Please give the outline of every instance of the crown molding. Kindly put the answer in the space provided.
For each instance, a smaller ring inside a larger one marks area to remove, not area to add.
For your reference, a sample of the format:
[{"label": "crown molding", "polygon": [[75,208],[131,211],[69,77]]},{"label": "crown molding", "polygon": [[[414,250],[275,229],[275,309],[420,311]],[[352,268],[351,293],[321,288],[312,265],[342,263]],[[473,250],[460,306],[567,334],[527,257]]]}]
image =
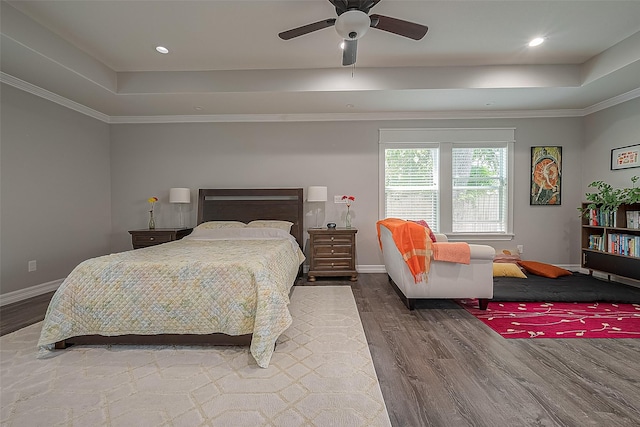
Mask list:
[{"label": "crown molding", "polygon": [[112,116],[110,123],[117,124],[166,123],[196,123],[219,122],[286,122],[361,121],[408,120],[462,119],[537,118],[560,117],[579,117],[585,115],[584,110],[578,109],[567,109],[563,110],[531,110],[509,111],[504,110],[488,111],[447,111],[425,112],[393,112],[371,113],[328,113],[306,114],[231,114],[227,115],[151,116]]},{"label": "crown molding", "polygon": [[584,109],[586,115],[592,114],[597,112],[614,106],[633,99],[640,97],[640,87],[630,91],[593,105]]},{"label": "crown molding", "polygon": [[56,94],[40,87],[17,78],[3,72],[0,72],[0,82],[7,84],[16,88],[37,96],[58,104],[70,109],[106,123],[110,123],[110,117],[107,115],[92,109],[81,104]]},{"label": "crown molding", "polygon": [[344,113],[290,114],[236,114],[202,115],[130,116],[110,116],[95,110],[0,71],[0,81],[16,88],[48,100],[101,121],[110,124],[177,123],[209,123],[272,122],[373,121],[398,120],[472,119],[538,118],[582,117],[614,106],[633,99],[640,97],[640,88],[625,93],[582,109],[526,110],[464,111],[404,112]]}]

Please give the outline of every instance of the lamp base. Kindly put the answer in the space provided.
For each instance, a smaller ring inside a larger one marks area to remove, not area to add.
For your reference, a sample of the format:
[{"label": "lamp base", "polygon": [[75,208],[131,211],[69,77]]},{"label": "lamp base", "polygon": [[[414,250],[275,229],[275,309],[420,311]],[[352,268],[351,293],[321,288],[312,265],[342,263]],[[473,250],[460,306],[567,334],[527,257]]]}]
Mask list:
[{"label": "lamp base", "polygon": [[319,218],[319,214],[321,210],[322,209],[318,208],[316,210],[316,223],[315,227],[310,227],[313,229],[322,229],[323,227],[319,224],[318,220]]},{"label": "lamp base", "polygon": [[185,228],[185,225],[183,213],[183,209],[182,204],[179,204],[179,228]]}]

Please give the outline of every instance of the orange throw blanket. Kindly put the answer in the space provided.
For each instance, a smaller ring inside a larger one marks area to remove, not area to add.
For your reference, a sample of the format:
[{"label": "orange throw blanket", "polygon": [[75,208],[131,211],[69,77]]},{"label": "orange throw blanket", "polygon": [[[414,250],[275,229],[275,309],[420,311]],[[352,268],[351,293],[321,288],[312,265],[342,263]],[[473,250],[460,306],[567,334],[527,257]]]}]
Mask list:
[{"label": "orange throw blanket", "polygon": [[464,242],[440,242],[433,244],[433,259],[436,261],[441,261],[465,264],[470,264],[470,248],[468,243]]},{"label": "orange throw blanket", "polygon": [[416,284],[422,280],[427,281],[427,273],[429,272],[432,249],[431,251],[432,244],[431,240],[428,236],[428,232],[426,228],[413,222],[395,218],[387,218],[376,223],[379,243],[382,250],[382,244],[380,238],[380,225],[384,226],[390,230],[394,241],[414,277]]}]

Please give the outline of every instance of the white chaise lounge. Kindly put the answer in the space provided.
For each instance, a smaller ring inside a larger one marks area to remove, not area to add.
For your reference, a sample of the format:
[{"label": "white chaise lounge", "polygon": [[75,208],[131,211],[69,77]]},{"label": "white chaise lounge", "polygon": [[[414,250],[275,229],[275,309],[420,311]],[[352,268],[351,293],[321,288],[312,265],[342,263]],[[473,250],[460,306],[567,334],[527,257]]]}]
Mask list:
[{"label": "white chaise lounge", "polygon": [[[438,261],[431,261],[430,269],[426,281],[415,282],[414,278],[409,268],[395,244],[390,230],[381,224],[380,229],[380,240],[386,269],[390,282],[407,307],[412,311],[416,300],[442,298],[452,299],[475,298],[479,299],[481,309],[486,309],[488,302],[493,296],[493,261],[496,251],[490,246],[486,245],[470,244],[471,257],[470,264],[462,264]],[[447,242],[447,237],[442,234],[436,234],[436,241],[441,242]]]}]

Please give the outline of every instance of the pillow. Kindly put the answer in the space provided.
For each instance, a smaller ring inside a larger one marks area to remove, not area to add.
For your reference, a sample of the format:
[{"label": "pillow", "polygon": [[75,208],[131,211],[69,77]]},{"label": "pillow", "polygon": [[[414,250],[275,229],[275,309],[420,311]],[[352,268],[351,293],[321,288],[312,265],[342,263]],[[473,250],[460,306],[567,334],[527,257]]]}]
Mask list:
[{"label": "pillow", "polygon": [[428,225],[425,220],[410,220],[410,221],[418,224],[421,225],[426,228],[429,236],[432,242],[436,242],[437,240],[433,232]]},{"label": "pillow", "polygon": [[197,228],[190,234],[183,239],[190,240],[245,240],[282,239],[295,240],[292,235],[285,231],[280,229],[263,227],[238,227],[236,228],[230,227],[228,228],[219,228],[215,229],[207,228]]},{"label": "pillow", "polygon": [[243,228],[248,225],[244,223],[239,221],[210,221],[199,224],[195,229],[209,229],[230,228]]},{"label": "pillow", "polygon": [[493,263],[493,277],[504,277],[527,278],[527,276],[522,272],[517,264],[509,263]]},{"label": "pillow", "polygon": [[288,232],[281,229],[270,227],[240,227],[236,228],[222,228],[214,229],[198,228],[194,229],[192,233],[184,237],[185,240],[214,241],[222,240],[227,241],[254,240],[288,240],[293,251],[299,253],[300,248],[295,238]]},{"label": "pillow", "polygon": [[519,261],[518,264],[524,268],[529,273],[545,277],[552,278],[557,278],[562,276],[573,275],[570,271],[564,269],[550,264],[546,264],[541,262],[531,261]]},{"label": "pillow", "polygon": [[247,224],[248,227],[259,228],[274,228],[283,230],[289,233],[293,224],[292,222],[280,220],[254,220]]},{"label": "pillow", "polygon": [[500,252],[496,252],[494,259],[495,264],[496,263],[516,263],[521,260],[519,254],[513,254],[508,250],[503,250]]}]

